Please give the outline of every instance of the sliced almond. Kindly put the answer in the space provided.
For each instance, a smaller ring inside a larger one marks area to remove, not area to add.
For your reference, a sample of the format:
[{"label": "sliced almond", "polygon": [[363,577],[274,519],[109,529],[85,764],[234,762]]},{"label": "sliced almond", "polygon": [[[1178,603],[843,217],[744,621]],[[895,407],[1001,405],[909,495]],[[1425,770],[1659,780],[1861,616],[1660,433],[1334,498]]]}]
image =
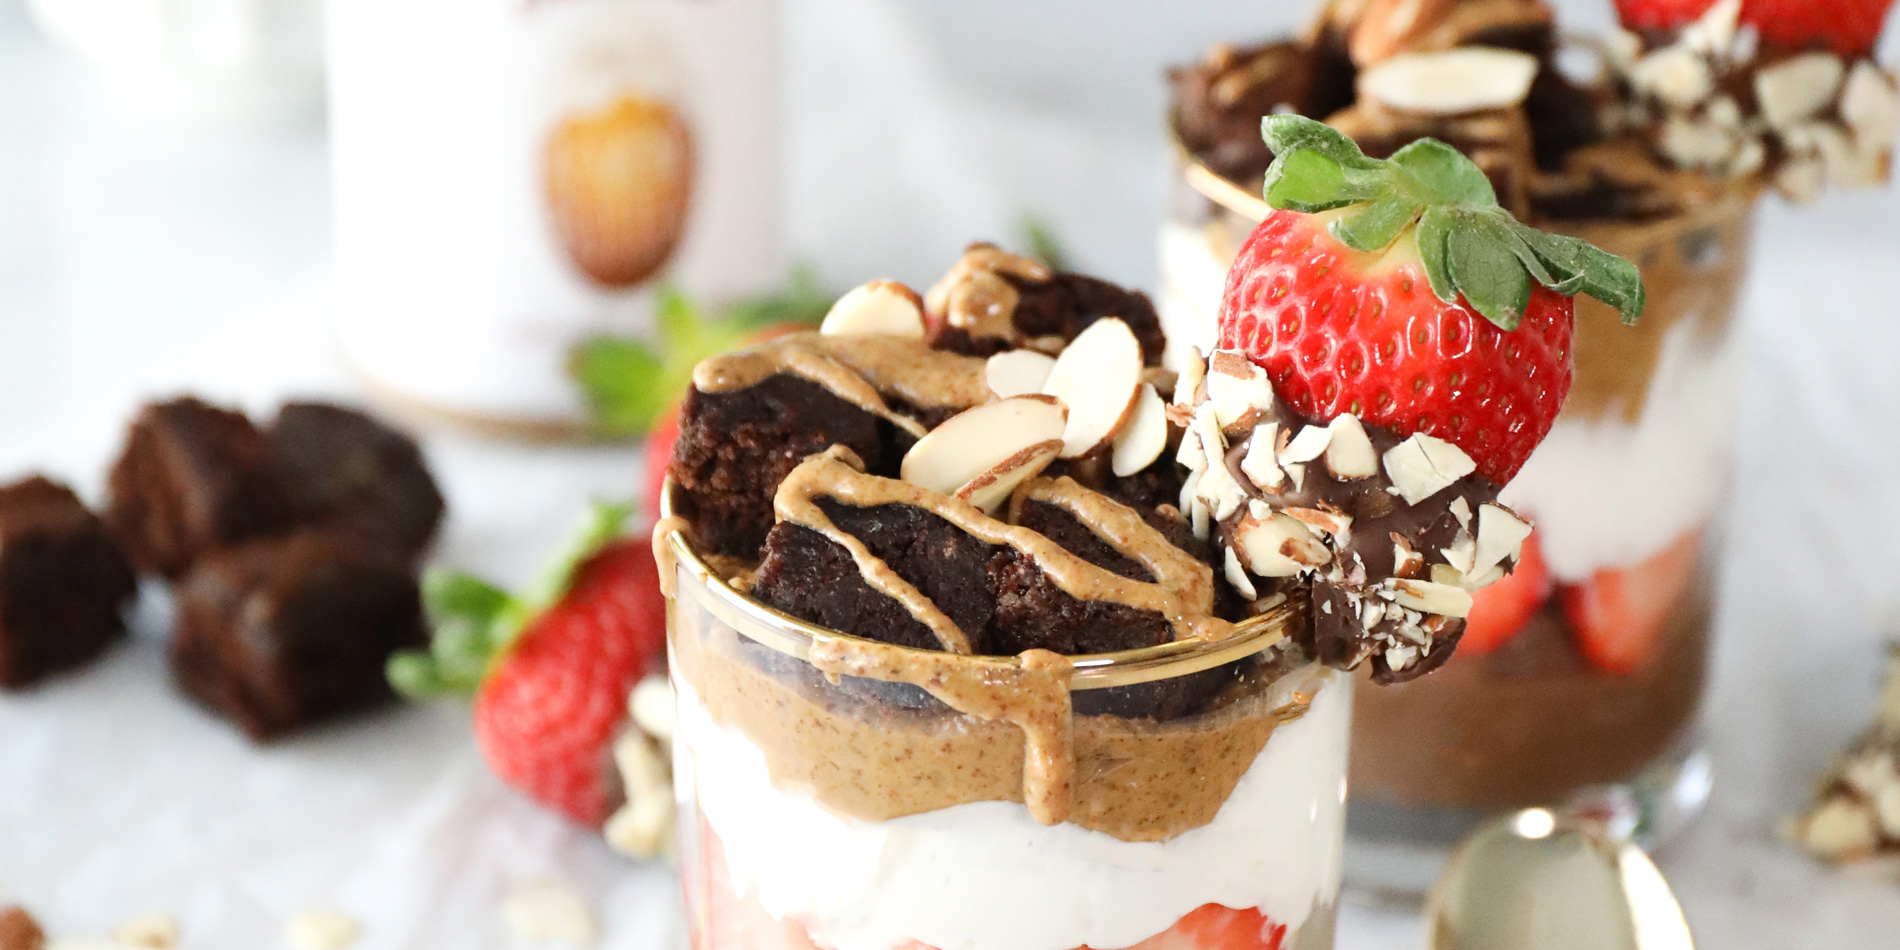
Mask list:
[{"label": "sliced almond", "polygon": [[988,359],[985,369],[988,386],[998,399],[1041,393],[1055,362],[1054,358],[1031,349],[1018,349],[996,354]]},{"label": "sliced almond", "polygon": [[1208,465],[1208,456],[1202,444],[1198,430],[1191,415],[1186,421],[1182,438],[1178,447],[1175,459],[1177,463],[1198,476],[1199,472],[1205,471]]},{"label": "sliced almond", "polygon": [[978,406],[952,417],[917,441],[901,462],[900,473],[903,480],[935,492],[950,495],[987,474],[1011,469],[1022,464],[1018,456],[1045,442],[1061,440],[1066,418],[1065,409],[1053,398],[1037,395],[1016,397]]},{"label": "sliced almond", "polygon": [[888,280],[875,280],[853,289],[835,302],[819,327],[821,334],[839,336],[891,336],[920,339],[926,335],[922,299],[914,290],[899,282]]},{"label": "sliced almond", "polygon": [[1508,558],[1514,561],[1519,557],[1524,542],[1532,532],[1531,524],[1506,507],[1494,504],[1480,505],[1472,566],[1466,573],[1481,572],[1497,566]]},{"label": "sliced almond", "polygon": [[1839,108],[1842,119],[1853,129],[1859,142],[1885,147],[1892,145],[1896,132],[1900,132],[1900,91],[1893,77],[1871,62],[1863,60],[1854,67],[1847,79],[1842,91]]},{"label": "sliced almond", "polygon": [[1211,360],[1205,379],[1207,401],[1213,405],[1216,419],[1223,429],[1230,429],[1264,413],[1273,407],[1272,387],[1264,371],[1238,351],[1216,351]]},{"label": "sliced almond", "polygon": [[1279,427],[1277,423],[1266,423],[1256,428],[1250,437],[1248,450],[1243,457],[1240,466],[1242,472],[1257,487],[1263,491],[1277,494],[1286,477],[1275,458],[1276,441]]},{"label": "sliced almond", "polygon": [[1331,536],[1337,545],[1348,543],[1353,519],[1342,511],[1300,507],[1288,507],[1283,509],[1284,513],[1310,527]]},{"label": "sliced almond", "polygon": [[1475,471],[1475,462],[1455,445],[1424,433],[1416,433],[1384,453],[1383,462],[1385,471],[1404,500],[1414,506]]},{"label": "sliced almond", "polygon": [[1247,498],[1247,493],[1234,476],[1227,463],[1224,437],[1216,421],[1211,403],[1202,403],[1197,409],[1194,428],[1207,455],[1207,469],[1201,473],[1197,490],[1198,497],[1208,505],[1216,521],[1226,520]]},{"label": "sliced almond", "polygon": [[1061,443],[1057,438],[1029,446],[960,487],[954,495],[993,516],[1021,485],[1041,472],[1060,455]]},{"label": "sliced almond", "polygon": [[1713,122],[1675,114],[1663,122],[1657,142],[1658,147],[1669,160],[1679,167],[1691,169],[1715,169],[1725,167],[1731,160],[1738,147],[1738,139],[1732,132]]},{"label": "sliced almond", "polygon": [[1845,73],[1844,65],[1838,57],[1824,52],[1814,52],[1795,56],[1760,70],[1755,74],[1754,83],[1758,109],[1763,119],[1773,128],[1783,129],[1816,116],[1833,101]]},{"label": "sliced almond", "polygon": [[1157,459],[1166,448],[1169,431],[1166,403],[1162,400],[1153,385],[1144,382],[1139,388],[1133,416],[1115,437],[1110,468],[1116,477],[1125,477],[1145,469]]},{"label": "sliced almond", "polygon": [[1631,83],[1639,90],[1676,109],[1690,109],[1707,99],[1715,90],[1714,76],[1704,56],[1683,45],[1671,45],[1651,52],[1636,62],[1630,72]]},{"label": "sliced almond", "polygon": [[1288,445],[1278,453],[1278,459],[1282,464],[1305,463],[1320,458],[1327,450],[1333,434],[1331,427],[1308,424],[1301,428],[1297,434],[1292,437]]},{"label": "sliced almond", "polygon": [[1876,816],[1871,809],[1852,799],[1843,797],[1829,800],[1808,816],[1800,833],[1801,842],[1809,851],[1825,859],[1840,860],[1864,857],[1872,852],[1879,842],[1879,833]]},{"label": "sliced almond", "polygon": [[1206,370],[1206,361],[1198,347],[1190,347],[1190,356],[1174,387],[1172,402],[1180,405],[1191,406],[1199,401],[1200,390],[1204,381]]},{"label": "sliced almond", "polygon": [[1335,479],[1348,480],[1370,477],[1378,473],[1378,455],[1360,420],[1349,412],[1335,418],[1329,427],[1332,431],[1325,455],[1326,465]]},{"label": "sliced almond", "polygon": [[1251,601],[1257,598],[1257,591],[1232,548],[1225,550],[1224,565],[1225,577],[1233,587],[1244,599]]},{"label": "sliced almond", "polygon": [[1473,573],[1475,558],[1475,539],[1470,531],[1461,530],[1451,544],[1440,551],[1441,555],[1445,562],[1462,576]]},{"label": "sliced almond", "polygon": [[1472,593],[1461,586],[1409,579],[1396,578],[1391,581],[1392,601],[1403,607],[1428,613],[1452,617],[1464,617],[1468,615],[1472,602]]},{"label": "sliced almond", "polygon": [[1468,501],[1463,495],[1453,499],[1448,508],[1450,512],[1459,523],[1461,527],[1467,531],[1471,530],[1473,514]]},{"label": "sliced almond", "polygon": [[1397,55],[1361,72],[1358,84],[1360,93],[1392,110],[1427,115],[1456,115],[1515,106],[1524,101],[1540,66],[1536,57],[1518,51],[1474,46],[1440,52]]},{"label": "sliced almond", "polygon": [[1424,568],[1424,557],[1401,535],[1396,532],[1390,532],[1389,536],[1394,544],[1394,575],[1403,578],[1415,578]]},{"label": "sliced almond", "polygon": [[1110,317],[1092,322],[1058,357],[1041,391],[1060,400],[1069,408],[1068,423],[1063,436],[1063,458],[1075,458],[1109,442],[1130,417],[1138,395],[1143,365],[1139,343],[1124,321]]},{"label": "sliced almond", "polygon": [[1244,564],[1255,574],[1262,577],[1294,577],[1307,567],[1321,565],[1330,560],[1330,554],[1302,523],[1286,515],[1276,513],[1266,520],[1245,519],[1235,535],[1234,547]]}]

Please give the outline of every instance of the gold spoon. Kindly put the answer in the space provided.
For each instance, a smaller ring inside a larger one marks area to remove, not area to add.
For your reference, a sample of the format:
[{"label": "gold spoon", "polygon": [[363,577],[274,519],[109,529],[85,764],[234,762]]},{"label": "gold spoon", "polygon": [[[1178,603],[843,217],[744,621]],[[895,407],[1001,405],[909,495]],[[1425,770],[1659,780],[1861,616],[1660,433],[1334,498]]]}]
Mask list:
[{"label": "gold spoon", "polygon": [[1489,823],[1464,842],[1452,856],[1426,902],[1431,950],[1693,950],[1694,942],[1678,901],[1656,866],[1643,851],[1600,819],[1575,812],[1527,809]]}]

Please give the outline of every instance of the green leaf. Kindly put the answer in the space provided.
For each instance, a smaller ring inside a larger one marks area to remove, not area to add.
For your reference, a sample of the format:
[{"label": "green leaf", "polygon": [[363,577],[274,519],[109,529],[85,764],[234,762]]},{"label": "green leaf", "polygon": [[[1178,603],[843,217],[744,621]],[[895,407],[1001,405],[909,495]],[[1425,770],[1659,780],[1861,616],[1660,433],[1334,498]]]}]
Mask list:
[{"label": "green leaf", "polygon": [[594,426],[605,435],[641,435],[650,430],[658,416],[678,395],[670,390],[672,381],[661,357],[645,344],[631,339],[607,336],[596,336],[580,341],[570,357],[570,374],[579,386],[590,407]]},{"label": "green leaf", "polygon": [[597,502],[589,512],[587,518],[568,538],[537,580],[520,599],[527,615],[537,614],[560,599],[568,590],[579,567],[610,543],[622,537],[635,506],[628,502],[604,503]]},{"label": "green leaf", "polygon": [[1066,271],[1070,269],[1070,260],[1053,228],[1047,221],[1030,214],[1023,214],[1020,223],[1024,244],[1032,257],[1056,271]]},{"label": "green leaf", "polygon": [[1459,296],[1449,268],[1447,242],[1454,224],[1452,211],[1443,207],[1430,207],[1423,213],[1415,229],[1415,238],[1429,282],[1435,295],[1444,302],[1455,303]]},{"label": "green leaf", "polygon": [[1382,250],[1390,246],[1418,217],[1425,206],[1406,195],[1396,193],[1365,204],[1333,221],[1329,229],[1334,237],[1353,249],[1367,252]]},{"label": "green leaf", "polygon": [[1263,138],[1269,149],[1278,157],[1301,151],[1315,152],[1345,168],[1376,169],[1383,164],[1365,156],[1355,141],[1332,127],[1304,116],[1286,114],[1265,116],[1262,123]]},{"label": "green leaf", "polygon": [[1515,330],[1528,304],[1532,289],[1530,276],[1509,248],[1496,240],[1481,223],[1468,218],[1459,226],[1454,225],[1449,231],[1446,242],[1448,269],[1452,282],[1473,308],[1502,329]]},{"label": "green leaf", "polygon": [[424,574],[421,584],[424,606],[432,622],[458,621],[482,625],[491,624],[509,609],[513,599],[507,592],[480,578],[464,573],[432,568]]},{"label": "green leaf", "polygon": [[1423,138],[1415,141],[1399,150],[1389,161],[1409,173],[1420,189],[1419,199],[1422,203],[1479,207],[1494,207],[1498,205],[1493,184],[1478,166],[1450,145],[1433,138]]}]

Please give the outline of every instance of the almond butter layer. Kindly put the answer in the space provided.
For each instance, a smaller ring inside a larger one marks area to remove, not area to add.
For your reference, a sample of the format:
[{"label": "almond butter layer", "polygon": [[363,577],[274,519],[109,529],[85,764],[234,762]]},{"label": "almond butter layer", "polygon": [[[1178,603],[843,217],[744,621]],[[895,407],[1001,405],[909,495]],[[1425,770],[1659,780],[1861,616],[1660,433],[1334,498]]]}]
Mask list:
[{"label": "almond butter layer", "polygon": [[[974,711],[963,714],[947,708],[905,709],[830,686],[817,670],[785,657],[780,672],[767,672],[744,653],[764,654],[765,646],[741,651],[738,635],[703,608],[695,591],[682,591],[674,609],[673,673],[689,684],[716,724],[739,730],[764,753],[775,786],[810,794],[831,811],[879,822],[981,800],[1025,802],[1044,820],[1061,811],[1069,823],[1131,841],[1161,841],[1210,823],[1279,724],[1301,717],[1324,676],[1311,665],[1247,678],[1209,712],[1164,723],[1108,716],[1069,716],[1066,677],[1058,685],[1049,672],[1067,661],[1001,675],[996,659],[936,654],[906,672],[888,647],[856,641],[827,641],[814,651],[816,663],[846,674],[868,672],[921,682]],[[1027,748],[1025,735],[1067,730],[1072,766],[1035,766],[1037,757],[1062,756],[1061,748]],[[1066,805],[1053,800],[1049,783],[1026,782],[1026,762],[1067,786]],[[1056,715],[1067,718],[1066,730],[1047,729]]]}]

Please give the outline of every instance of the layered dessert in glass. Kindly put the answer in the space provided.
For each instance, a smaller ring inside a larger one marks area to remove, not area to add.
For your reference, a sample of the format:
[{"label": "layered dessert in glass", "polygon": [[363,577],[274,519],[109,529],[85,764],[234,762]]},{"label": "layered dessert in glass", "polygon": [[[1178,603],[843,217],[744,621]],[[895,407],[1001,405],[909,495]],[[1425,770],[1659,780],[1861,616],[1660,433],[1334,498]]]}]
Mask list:
[{"label": "layered dessert in glass", "polygon": [[[1314,121],[1286,117],[1268,135],[1296,160],[1267,179],[1285,208],[1250,237],[1223,299],[1221,348],[1161,369],[1167,342],[1146,296],[977,244],[924,296],[890,280],[870,282],[839,299],[819,331],[783,336],[701,362],[684,406],[655,544],[668,590],[684,881],[695,948],[1329,948],[1340,881],[1352,669],[1384,685],[1411,682],[1443,665],[1459,644],[1474,592],[1504,581],[1521,562],[1531,525],[1498,499],[1569,393],[1574,291],[1613,301],[1631,319],[1643,308],[1636,268],[1579,241],[1533,232],[1500,209],[1482,172],[1446,144],[1429,140],[1379,162]],[[1380,349],[1414,330],[1469,342],[1466,353]],[[1395,403],[1377,394],[1414,377],[1432,382]],[[1382,354],[1335,379],[1364,347]]]},{"label": "layered dessert in glass", "polygon": [[1465,151],[1485,171],[1503,205],[1540,228],[1580,236],[1639,265],[1649,290],[1648,309],[1636,327],[1619,326],[1596,301],[1578,302],[1573,392],[1547,438],[1500,499],[1538,525],[1513,575],[1475,595],[1457,661],[1427,680],[1361,694],[1354,713],[1352,876],[1407,889],[1429,883],[1436,852],[1485,812],[1613,793],[1647,835],[1666,834],[1699,808],[1709,785],[1695,730],[1709,654],[1712,567],[1705,553],[1728,478],[1740,362],[1736,299],[1747,273],[1754,206],[1768,190],[1808,199],[1826,184],[1865,185],[1885,179],[1900,105],[1893,76],[1870,62],[1871,38],[1801,36],[1789,25],[1742,23],[1739,0],[1696,5],[1673,20],[1634,1],[1619,4],[1631,28],[1594,42],[1562,44],[1549,7],[1533,0],[1344,0],[1324,5],[1303,36],[1249,47],[1222,46],[1172,74],[1180,179],[1162,235],[1160,311],[1172,341],[1211,342],[1228,264],[1268,208],[1255,196],[1273,155],[1255,132],[1264,116],[1291,112],[1321,118],[1379,156],[1420,135],[1436,135]]}]

